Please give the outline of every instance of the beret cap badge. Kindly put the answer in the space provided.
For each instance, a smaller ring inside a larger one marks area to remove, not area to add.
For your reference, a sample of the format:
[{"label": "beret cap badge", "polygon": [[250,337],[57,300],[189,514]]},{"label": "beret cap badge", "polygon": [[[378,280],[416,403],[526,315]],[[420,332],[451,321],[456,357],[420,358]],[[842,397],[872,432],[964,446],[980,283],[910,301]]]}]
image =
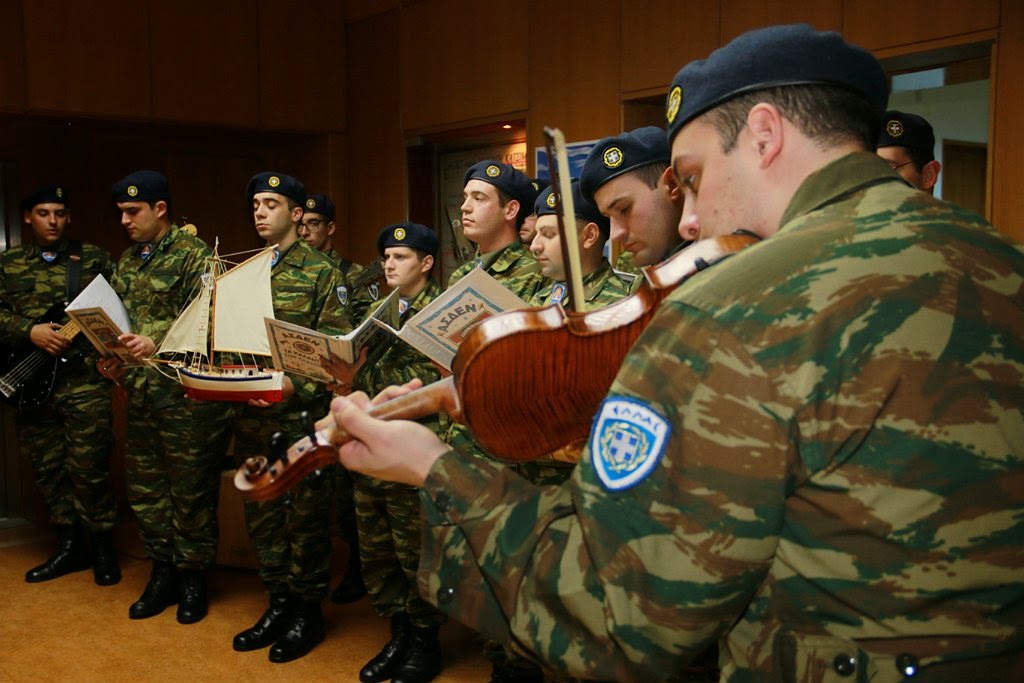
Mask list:
[{"label": "beret cap badge", "polygon": [[137,186],[131,185],[126,190],[127,194],[131,197],[136,197],[139,193]]},{"label": "beret cap badge", "polygon": [[278,187],[280,184],[280,178],[276,176],[272,176],[268,179],[267,184],[271,187]]},{"label": "beret cap badge", "polygon": [[404,228],[400,227],[395,229],[393,235],[394,239],[400,241],[405,239],[406,233]]},{"label": "beret cap badge", "polygon": [[555,207],[557,202],[555,193],[551,192],[547,196],[545,200],[546,205],[551,208]]},{"label": "beret cap badge", "polygon": [[497,177],[501,174],[501,169],[496,165],[490,165],[486,168],[485,173],[490,177]]},{"label": "beret cap badge", "polygon": [[64,193],[62,188],[58,187],[55,192],[56,196],[59,198],[63,198]]},{"label": "beret cap badge", "polygon": [[623,163],[624,157],[622,150],[618,147],[609,147],[603,154],[603,163],[608,168],[616,168]]},{"label": "beret cap badge", "polygon": [[887,122],[886,126],[886,130],[889,135],[894,138],[898,138],[903,135],[904,129],[902,122],[894,119]]},{"label": "beret cap badge", "polygon": [[308,198],[305,203],[306,207],[310,209],[314,209],[316,206],[316,202],[313,198]]},{"label": "beret cap badge", "polygon": [[673,123],[678,113],[682,100],[682,88],[679,86],[675,86],[669,94],[666,107],[666,119],[669,124]]}]

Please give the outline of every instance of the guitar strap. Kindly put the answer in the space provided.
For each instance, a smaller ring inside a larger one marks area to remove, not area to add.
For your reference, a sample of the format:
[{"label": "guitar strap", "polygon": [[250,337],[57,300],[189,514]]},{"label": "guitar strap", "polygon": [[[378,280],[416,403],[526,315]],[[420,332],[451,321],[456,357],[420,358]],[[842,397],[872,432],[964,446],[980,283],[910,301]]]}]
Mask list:
[{"label": "guitar strap", "polygon": [[66,275],[65,290],[65,305],[69,304],[77,295],[80,290],[82,265],[83,249],[81,241],[68,239],[68,259]]}]

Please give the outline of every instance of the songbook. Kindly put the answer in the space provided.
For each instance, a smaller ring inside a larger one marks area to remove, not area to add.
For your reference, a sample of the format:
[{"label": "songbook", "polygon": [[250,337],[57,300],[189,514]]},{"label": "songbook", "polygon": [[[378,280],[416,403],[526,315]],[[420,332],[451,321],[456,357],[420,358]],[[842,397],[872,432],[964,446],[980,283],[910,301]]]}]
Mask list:
[{"label": "songbook", "polygon": [[479,267],[475,268],[457,283],[449,288],[408,321],[399,329],[380,320],[374,322],[418,350],[439,365],[449,370],[457,350],[469,328],[480,321],[503,311],[526,308],[530,306]]},{"label": "songbook", "polygon": [[264,318],[274,368],[328,383],[335,382],[334,378],[321,367],[320,360],[334,354],[347,363],[356,362],[363,348],[374,344],[385,332],[372,321],[382,322],[386,325],[398,324],[398,290],[396,289],[383,299],[371,315],[347,335],[336,336],[328,335],[297,325],[268,317]]},{"label": "songbook", "polygon": [[120,298],[102,275],[97,275],[64,310],[78,324],[81,330],[103,357],[118,357],[127,365],[132,366],[141,364],[137,358],[131,354],[119,337],[132,331],[129,314]]}]

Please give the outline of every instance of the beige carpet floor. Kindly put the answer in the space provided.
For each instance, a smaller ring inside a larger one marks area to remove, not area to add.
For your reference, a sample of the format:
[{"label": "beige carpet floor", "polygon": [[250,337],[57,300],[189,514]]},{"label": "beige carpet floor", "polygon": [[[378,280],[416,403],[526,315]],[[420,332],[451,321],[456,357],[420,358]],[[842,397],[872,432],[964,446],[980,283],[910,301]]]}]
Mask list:
[{"label": "beige carpet floor", "polygon": [[[46,681],[62,682],[177,681],[358,681],[359,668],[382,648],[388,637],[388,623],[375,615],[367,599],[345,606],[325,602],[326,640],[305,657],[283,665],[269,663],[266,650],[238,654],[230,648],[234,634],[252,624],[266,606],[266,597],[255,571],[217,567],[210,575],[210,613],[202,622],[186,626],[177,623],[173,606],[157,617],[137,621],[127,618],[127,607],[139,596],[148,579],[150,569],[132,526],[118,530],[118,547],[124,579],[112,588],[95,586],[91,571],[78,572],[47,583],[25,584],[24,571],[46,560],[54,545],[50,534],[28,526],[0,530],[0,681],[22,683]],[[440,683],[474,683],[488,680],[489,668],[474,634],[459,624],[450,621],[441,631],[446,668],[436,680]]]}]

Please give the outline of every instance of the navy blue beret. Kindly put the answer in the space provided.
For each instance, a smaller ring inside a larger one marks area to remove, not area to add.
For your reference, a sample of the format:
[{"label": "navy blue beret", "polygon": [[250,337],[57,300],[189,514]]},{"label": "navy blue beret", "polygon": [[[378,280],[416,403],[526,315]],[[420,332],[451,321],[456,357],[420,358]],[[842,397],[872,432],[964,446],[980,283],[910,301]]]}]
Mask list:
[{"label": "navy blue beret", "polygon": [[246,193],[247,201],[251,202],[255,194],[265,192],[275,193],[286,197],[292,200],[299,206],[304,206],[307,197],[304,185],[297,179],[291,176],[275,172],[263,172],[252,177],[247,184]]},{"label": "navy blue beret", "polygon": [[491,160],[485,160],[475,164],[468,169],[464,176],[463,186],[473,179],[477,179],[488,183],[498,188],[520,203],[520,215],[526,215],[523,211],[529,211],[535,201],[539,188],[536,182],[532,180],[524,173],[510,165]]},{"label": "navy blue beret", "polygon": [[666,118],[670,143],[683,126],[698,116],[740,95],[779,86],[820,84],[842,86],[860,94],[873,106],[880,118],[886,107],[888,96],[887,79],[877,59],[868,51],[849,44],[837,32],[819,32],[806,23],[762,28],[745,33],[711,54],[707,59],[690,62],[677,73],[670,87],[666,102]]},{"label": "navy blue beret", "polygon": [[[610,222],[608,218],[601,214],[597,207],[589,200],[584,197],[578,181],[571,182],[571,188],[575,217],[584,221],[596,223],[603,232],[607,232],[610,228]],[[534,213],[538,216],[557,214],[558,209],[558,203],[553,187],[548,187],[541,192],[534,206]]]},{"label": "navy blue beret", "polygon": [[36,205],[49,203],[65,205],[65,207],[69,206],[69,194],[63,185],[48,185],[37,189],[30,193],[22,199],[19,205],[21,211],[31,211]]},{"label": "navy blue beret", "polygon": [[934,152],[935,140],[933,129],[927,120],[916,114],[891,110],[884,113],[882,128],[878,140],[877,147],[900,146],[920,150],[930,154]]},{"label": "navy blue beret", "polygon": [[667,168],[670,163],[670,150],[665,130],[655,126],[647,126],[600,140],[589,152],[581,171],[579,181],[583,193],[591,202],[599,188],[612,179],[640,167],[655,163],[662,163]]},{"label": "navy blue beret", "polygon": [[436,257],[439,245],[437,235],[427,226],[412,222],[406,222],[387,226],[379,233],[377,241],[378,252],[383,258],[385,249],[389,247],[407,247],[419,250]]},{"label": "navy blue beret", "polygon": [[114,203],[140,201],[153,202],[161,200],[170,201],[169,181],[163,174],[150,170],[140,170],[130,174],[112,186],[112,194]]},{"label": "navy blue beret", "polygon": [[307,197],[304,203],[304,213],[316,213],[324,216],[330,221],[335,220],[335,207],[330,198],[323,194],[312,194]]}]

